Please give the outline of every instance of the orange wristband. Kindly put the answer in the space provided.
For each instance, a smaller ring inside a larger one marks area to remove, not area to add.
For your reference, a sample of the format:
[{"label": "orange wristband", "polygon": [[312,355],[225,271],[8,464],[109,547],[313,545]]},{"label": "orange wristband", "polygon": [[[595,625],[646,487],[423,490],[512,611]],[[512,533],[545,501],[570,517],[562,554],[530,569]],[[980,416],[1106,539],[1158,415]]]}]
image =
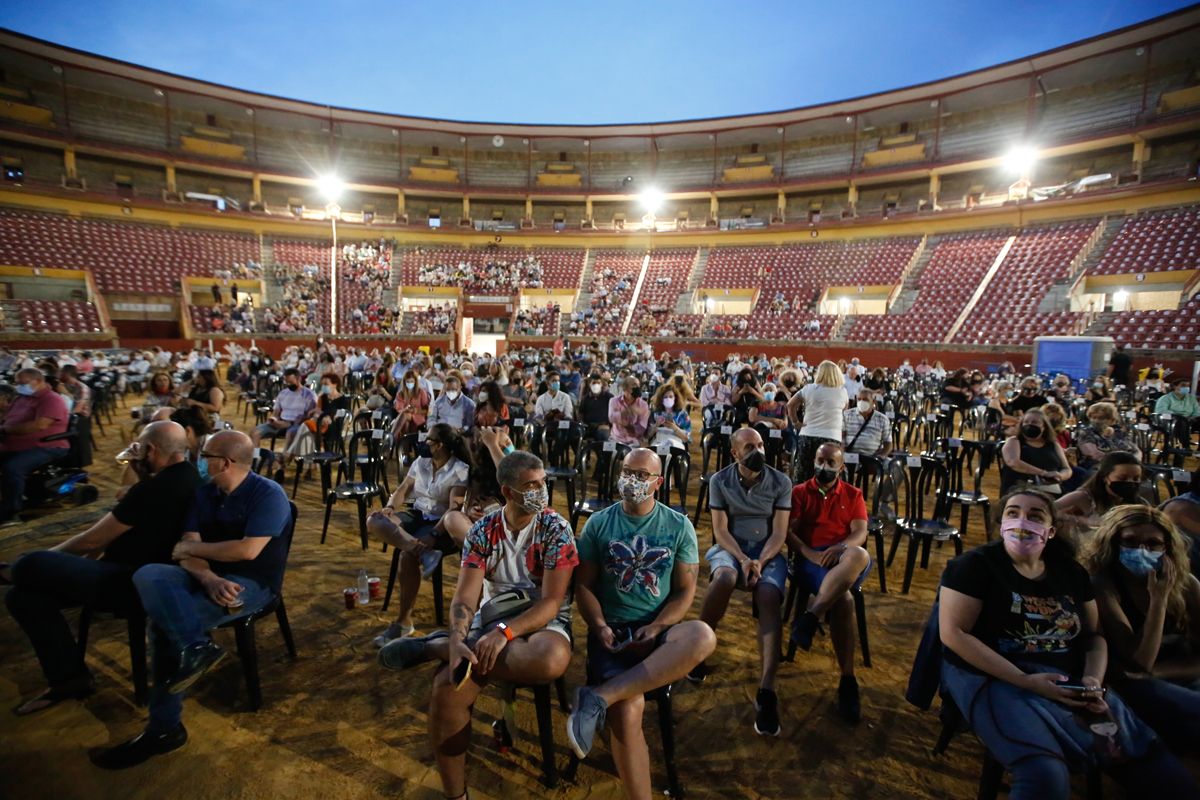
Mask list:
[{"label": "orange wristband", "polygon": [[513,633],[510,628],[506,623],[501,622],[497,624],[497,629],[501,631],[506,637],[507,641],[511,642],[515,638]]}]

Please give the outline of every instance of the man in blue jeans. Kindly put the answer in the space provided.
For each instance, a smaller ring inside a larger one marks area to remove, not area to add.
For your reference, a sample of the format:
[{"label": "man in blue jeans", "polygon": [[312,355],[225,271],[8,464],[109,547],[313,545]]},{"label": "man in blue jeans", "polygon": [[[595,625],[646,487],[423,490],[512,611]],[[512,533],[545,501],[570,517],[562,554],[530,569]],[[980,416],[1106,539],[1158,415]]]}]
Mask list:
[{"label": "man in blue jeans", "polygon": [[80,605],[124,616],[143,613],[131,576],[145,564],[170,562],[172,550],[184,531],[185,517],[201,481],[195,466],[187,460],[188,442],[185,430],[176,422],[160,421],[148,424],[128,451],[131,465],[141,477],[111,511],[88,528],[51,548],[23,554],[12,567],[13,588],[6,594],[5,603],[30,640],[39,660],[49,688],[13,709],[18,716],[35,713],[67,699],[84,697],[94,691],[94,680],[61,609]]},{"label": "man in blue jeans", "polygon": [[287,554],[286,534],[291,524],[290,504],[280,485],[250,471],[255,448],[248,435],[235,431],[220,431],[206,441],[201,456],[207,460],[210,482],[199,489],[185,525],[183,536],[171,555],[180,565],[150,564],[138,570],[132,578],[149,620],[155,681],[150,696],[148,725],[142,733],[127,742],[91,754],[92,763],[105,769],[123,769],[183,746],[188,738],[182,722],[182,693],[223,658],[226,653],[209,638],[207,631],[232,617],[254,612],[280,591]]},{"label": "man in blue jeans", "polygon": [[45,437],[66,432],[69,424],[69,413],[65,400],[50,387],[41,371],[34,368],[25,368],[16,373],[18,397],[13,401],[0,425],[0,526],[20,523],[17,513],[22,509],[25,484],[28,475],[36,469],[64,456],[69,448],[67,440],[44,442]]}]

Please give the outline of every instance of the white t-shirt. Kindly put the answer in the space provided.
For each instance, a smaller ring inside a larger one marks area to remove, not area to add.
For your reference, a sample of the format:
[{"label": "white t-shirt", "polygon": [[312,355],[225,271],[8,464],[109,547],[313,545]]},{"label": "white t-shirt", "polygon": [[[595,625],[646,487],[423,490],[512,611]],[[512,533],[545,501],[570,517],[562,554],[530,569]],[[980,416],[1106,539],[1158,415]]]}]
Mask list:
[{"label": "white t-shirt", "polygon": [[800,391],[804,404],[803,424],[799,435],[832,439],[840,441],[842,437],[843,421],[843,413],[848,403],[848,394],[845,388],[840,386],[833,388],[814,383],[804,386]]}]

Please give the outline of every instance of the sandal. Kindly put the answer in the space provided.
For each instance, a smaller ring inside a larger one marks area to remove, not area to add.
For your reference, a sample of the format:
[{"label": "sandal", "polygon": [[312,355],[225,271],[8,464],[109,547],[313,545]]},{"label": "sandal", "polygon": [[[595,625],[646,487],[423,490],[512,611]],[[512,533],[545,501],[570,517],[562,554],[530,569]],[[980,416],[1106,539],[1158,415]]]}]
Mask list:
[{"label": "sandal", "polygon": [[94,693],[96,688],[94,679],[90,676],[84,681],[75,681],[64,686],[47,688],[37,695],[13,708],[13,713],[18,716],[26,716],[42,711],[68,699],[83,699]]}]

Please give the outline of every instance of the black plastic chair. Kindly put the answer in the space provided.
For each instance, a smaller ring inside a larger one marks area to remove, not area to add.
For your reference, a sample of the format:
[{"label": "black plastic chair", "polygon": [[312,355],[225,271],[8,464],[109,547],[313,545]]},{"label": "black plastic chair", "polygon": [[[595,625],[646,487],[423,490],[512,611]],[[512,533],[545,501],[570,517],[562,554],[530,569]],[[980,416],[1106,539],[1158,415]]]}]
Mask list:
[{"label": "black plastic chair", "polygon": [[297,493],[303,467],[316,465],[320,473],[322,484],[322,499],[326,496],[331,486],[332,465],[345,457],[345,440],[343,434],[345,421],[349,413],[340,409],[331,421],[329,428],[321,437],[321,450],[303,455],[297,456],[292,495],[293,500]]},{"label": "black plastic chair", "polygon": [[[956,555],[961,555],[963,546],[960,531],[949,523],[950,501],[947,491],[949,483],[947,468],[941,459],[928,455],[902,457],[891,460],[889,468],[895,508],[899,508],[901,486],[904,494],[904,515],[897,518],[887,562],[891,566],[903,535],[909,537],[902,591],[906,595],[910,589],[918,548],[922,551],[922,568],[928,568],[930,549],[933,542],[953,541]],[[932,507],[927,509],[926,499],[933,496]]]},{"label": "black plastic chair", "polygon": [[560,677],[551,683],[535,684],[507,684],[502,687],[504,698],[504,714],[492,724],[494,738],[505,748],[510,748],[514,745],[513,732],[513,714],[518,690],[529,689],[533,692],[538,728],[538,737],[541,752],[543,783],[547,788],[556,788],[559,784],[559,775],[555,753],[555,742],[550,690],[553,684],[561,712],[569,713],[571,709],[567,694],[564,677]]},{"label": "black plastic chair", "polygon": [[[126,620],[135,702],[143,707],[147,702],[148,694],[147,642],[146,633],[147,622],[145,614],[139,608],[137,612],[127,616],[115,615],[115,617]],[[78,625],[77,645],[81,657],[85,655],[91,626],[95,619],[96,612],[89,606],[84,606],[81,610]]]},{"label": "black plastic chair", "polygon": [[[865,599],[860,586],[850,590],[854,605],[857,629],[863,667],[871,668],[871,663],[868,632],[865,609]],[[794,612],[799,613],[802,606],[806,606],[808,594],[801,595],[799,582],[790,578],[787,596],[781,618],[781,625],[785,625]],[[798,646],[795,641],[789,641],[788,648],[784,660],[793,663]],[[804,557],[795,554],[789,567],[789,576],[795,575],[797,570],[797,560]]]},{"label": "black plastic chair", "polygon": [[546,483],[551,504],[555,487],[560,481],[566,489],[568,508],[574,508],[576,503],[576,483],[580,474],[575,465],[575,458],[582,448],[582,427],[578,422],[565,421],[566,427],[559,423],[543,433],[543,442],[546,454],[545,463]]},{"label": "black plastic chair", "polygon": [[[576,470],[581,478],[580,497],[571,510],[571,523],[573,530],[578,527],[579,519],[597,513],[618,502],[615,496],[616,476],[624,453],[628,453],[629,447],[613,441],[592,441],[583,442],[576,460]],[[587,471],[589,464],[592,468],[592,478],[595,484],[596,492],[595,497],[589,497]]]},{"label": "black plastic chair", "polygon": [[[690,454],[686,449],[674,447],[664,444],[660,444],[655,449],[661,460],[663,480],[658,492],[659,501],[682,514],[687,516],[686,495],[687,484],[690,474]],[[671,492],[673,488],[677,489],[679,497],[679,504],[675,505],[671,504]]]},{"label": "black plastic chair", "polygon": [[[324,497],[325,511],[321,542],[325,543],[333,504],[340,500],[353,500],[357,506],[361,543],[364,550],[368,548],[367,519],[367,506],[372,498],[379,498],[381,506],[386,503],[384,489],[379,482],[379,474],[385,466],[380,451],[381,443],[389,433],[381,428],[355,432],[351,438],[347,457],[339,463],[336,484]],[[356,469],[363,480],[355,481]]]},{"label": "black plastic chair", "polygon": [[[982,490],[983,479],[994,463],[1003,442],[989,441],[976,441],[950,438],[944,441],[944,451],[947,455],[946,464],[949,479],[948,496],[950,503],[961,505],[960,531],[964,536],[968,528],[970,508],[979,507],[983,515],[987,542],[992,540],[993,534],[993,524],[990,499]],[[972,475],[972,489],[964,489],[964,469]]]},{"label": "black plastic chair", "polygon": [[[700,517],[704,510],[708,510],[709,494],[709,483],[713,475],[733,461],[731,450],[730,439],[734,429],[732,425],[723,421],[717,430],[706,432],[702,440],[702,473],[699,483],[696,506],[693,516],[694,524],[699,524]],[[709,458],[714,452],[717,456],[717,462],[714,471],[708,471]]]},{"label": "black plastic chair", "polygon": [[875,552],[875,564],[878,574],[881,593],[887,593],[884,530],[886,523],[894,520],[895,514],[894,507],[885,505],[885,498],[889,496],[889,482],[891,478],[882,458],[871,455],[846,453],[845,457],[857,460],[845,464],[846,480],[862,492],[869,508],[868,521],[868,535],[873,540]]}]

